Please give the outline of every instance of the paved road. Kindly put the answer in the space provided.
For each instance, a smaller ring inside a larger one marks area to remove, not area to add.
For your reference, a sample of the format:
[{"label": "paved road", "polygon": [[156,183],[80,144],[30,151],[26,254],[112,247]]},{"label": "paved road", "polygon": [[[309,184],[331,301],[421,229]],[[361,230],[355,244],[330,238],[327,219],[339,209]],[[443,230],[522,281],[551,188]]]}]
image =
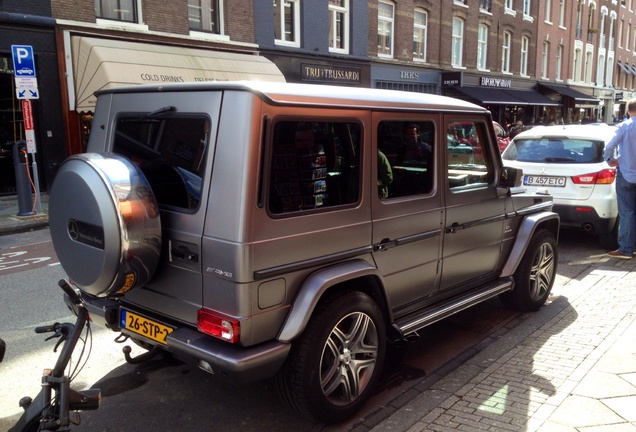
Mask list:
[{"label": "paved road", "polygon": [[[382,407],[397,398],[411,399],[417,393],[414,387],[423,377],[446,373],[525,320],[531,319],[532,314],[521,314],[504,309],[497,300],[492,300],[427,328],[418,341],[392,350],[381,386],[377,394],[354,419],[337,427],[328,427],[310,422],[291,413],[280,403],[270,382],[241,385],[230,383],[201,371],[194,365],[169,358],[159,358],[141,365],[129,365],[124,362],[120,345],[113,342],[114,334],[102,329],[94,329],[91,359],[74,382],[75,388],[100,387],[103,393],[103,404],[99,411],[83,413],[83,424],[73,430],[80,431],[178,430],[269,431],[308,430],[355,430],[363,420],[369,425]],[[5,430],[12,425],[20,412],[16,402],[21,396],[37,394],[40,370],[54,361],[51,342],[45,343],[31,332],[34,326],[53,321],[72,320],[62,301],[56,281],[64,276],[48,239],[48,230],[0,238],[0,332],[9,344],[6,360],[0,366],[0,382],[4,387],[0,395],[0,430]],[[603,253],[593,238],[567,232],[562,235],[560,246],[559,274],[553,297],[558,298],[560,285],[582,273]]]}]

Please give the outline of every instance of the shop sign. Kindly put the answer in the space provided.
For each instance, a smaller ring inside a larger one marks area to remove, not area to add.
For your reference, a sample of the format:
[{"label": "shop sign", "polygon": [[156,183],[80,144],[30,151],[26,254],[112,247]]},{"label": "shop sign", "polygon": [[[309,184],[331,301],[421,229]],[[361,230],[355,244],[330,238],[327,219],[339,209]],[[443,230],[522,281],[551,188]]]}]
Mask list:
[{"label": "shop sign", "polygon": [[301,76],[303,80],[314,81],[321,81],[354,84],[361,84],[361,76],[360,69],[309,64],[301,64]]},{"label": "shop sign", "polygon": [[447,73],[442,73],[442,86],[448,87],[457,86],[461,86],[462,84],[462,72],[445,72]]},{"label": "shop sign", "polygon": [[614,100],[616,101],[620,101],[623,100],[623,92],[616,92],[614,96]]},{"label": "shop sign", "polygon": [[480,86],[495,87],[510,88],[512,87],[512,83],[511,79],[507,79],[488,77],[480,77]]}]

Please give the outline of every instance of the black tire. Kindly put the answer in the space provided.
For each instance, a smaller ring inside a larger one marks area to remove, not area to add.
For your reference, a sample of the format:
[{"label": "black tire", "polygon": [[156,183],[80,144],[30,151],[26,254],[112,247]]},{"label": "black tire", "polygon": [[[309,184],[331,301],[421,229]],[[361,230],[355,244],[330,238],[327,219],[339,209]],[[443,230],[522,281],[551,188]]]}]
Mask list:
[{"label": "black tire", "polygon": [[542,229],[536,231],[526,252],[514,275],[515,283],[513,290],[502,294],[500,298],[505,305],[521,311],[535,311],[541,308],[548,298],[556,276],[558,260],[557,244],[554,235],[549,231]]},{"label": "black tire", "polygon": [[376,303],[367,295],[361,292],[350,292],[331,297],[317,307],[303,335],[293,344],[289,357],[277,377],[278,390],[284,402],[294,410],[303,415],[312,417],[323,423],[337,423],[350,417],[361,408],[372,394],[384,361],[386,346],[386,330],[383,315]]}]

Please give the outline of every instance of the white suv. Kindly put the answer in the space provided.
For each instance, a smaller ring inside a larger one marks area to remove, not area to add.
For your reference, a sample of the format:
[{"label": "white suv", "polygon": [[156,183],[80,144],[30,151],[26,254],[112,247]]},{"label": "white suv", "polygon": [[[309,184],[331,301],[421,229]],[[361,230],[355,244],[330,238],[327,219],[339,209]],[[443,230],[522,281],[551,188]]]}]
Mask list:
[{"label": "white suv", "polygon": [[597,234],[602,246],[611,249],[616,247],[618,222],[618,215],[615,188],[616,171],[603,160],[604,147],[614,135],[615,127],[602,124],[590,125],[563,125],[535,127],[516,136],[502,155],[505,165],[523,169],[523,186],[532,192],[549,193],[554,197],[554,210],[560,215],[562,227],[580,229]]}]

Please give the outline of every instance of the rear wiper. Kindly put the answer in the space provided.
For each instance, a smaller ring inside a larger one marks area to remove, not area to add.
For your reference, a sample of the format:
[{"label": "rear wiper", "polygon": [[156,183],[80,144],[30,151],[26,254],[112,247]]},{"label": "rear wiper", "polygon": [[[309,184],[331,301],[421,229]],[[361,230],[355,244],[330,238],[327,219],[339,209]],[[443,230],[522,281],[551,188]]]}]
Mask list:
[{"label": "rear wiper", "polygon": [[140,119],[155,117],[165,113],[171,112],[175,112],[177,110],[175,106],[166,106],[161,108],[160,108],[144,115],[139,117],[138,120],[142,120]]}]

